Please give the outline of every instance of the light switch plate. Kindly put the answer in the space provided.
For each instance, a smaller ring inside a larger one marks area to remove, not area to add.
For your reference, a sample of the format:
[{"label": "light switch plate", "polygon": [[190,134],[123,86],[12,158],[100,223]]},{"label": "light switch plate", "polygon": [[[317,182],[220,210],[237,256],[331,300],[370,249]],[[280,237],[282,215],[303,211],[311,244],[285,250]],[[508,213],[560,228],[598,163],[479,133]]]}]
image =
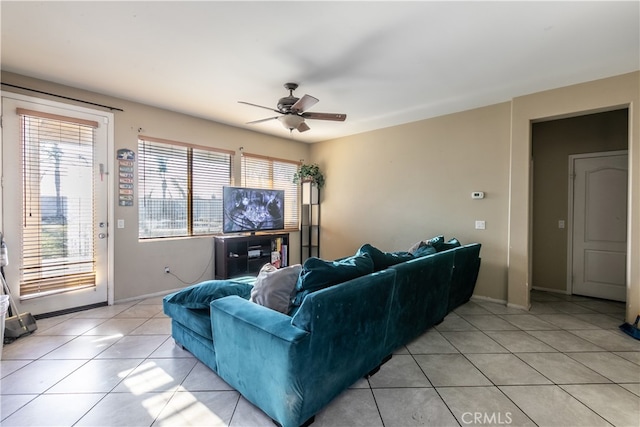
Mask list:
[{"label": "light switch plate", "polygon": [[482,230],[486,229],[486,222],[483,220],[476,220],[475,223],[475,229]]},{"label": "light switch plate", "polygon": [[124,219],[118,219],[117,222],[117,228],[121,229],[125,228],[125,226]]}]

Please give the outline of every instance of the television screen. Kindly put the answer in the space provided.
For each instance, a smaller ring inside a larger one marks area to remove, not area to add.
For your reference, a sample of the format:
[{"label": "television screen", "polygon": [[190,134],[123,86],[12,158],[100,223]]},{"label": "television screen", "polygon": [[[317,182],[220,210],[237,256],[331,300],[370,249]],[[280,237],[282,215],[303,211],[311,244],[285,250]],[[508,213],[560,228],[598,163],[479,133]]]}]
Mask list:
[{"label": "television screen", "polygon": [[223,233],[265,231],[284,229],[284,190],[278,190],[236,187],[223,187]]}]

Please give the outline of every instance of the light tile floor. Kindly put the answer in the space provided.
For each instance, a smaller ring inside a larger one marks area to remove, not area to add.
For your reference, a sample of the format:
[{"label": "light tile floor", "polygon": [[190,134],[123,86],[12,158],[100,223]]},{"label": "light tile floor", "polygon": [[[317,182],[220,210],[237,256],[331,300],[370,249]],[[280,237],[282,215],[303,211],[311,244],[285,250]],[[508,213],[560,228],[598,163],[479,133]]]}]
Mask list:
[{"label": "light tile floor", "polygon": [[[398,351],[374,377],[358,381],[317,415],[314,426],[465,426],[469,425],[566,426],[640,426],[640,342],[617,330],[624,317],[624,304],[581,297],[532,292],[532,310],[526,312],[479,300],[471,301],[448,315],[444,321]],[[8,426],[274,426],[270,420],[189,353],[177,347],[170,335],[170,321],[162,312],[161,297],[123,304],[40,320],[37,332],[4,347],[0,369],[0,425]]]}]

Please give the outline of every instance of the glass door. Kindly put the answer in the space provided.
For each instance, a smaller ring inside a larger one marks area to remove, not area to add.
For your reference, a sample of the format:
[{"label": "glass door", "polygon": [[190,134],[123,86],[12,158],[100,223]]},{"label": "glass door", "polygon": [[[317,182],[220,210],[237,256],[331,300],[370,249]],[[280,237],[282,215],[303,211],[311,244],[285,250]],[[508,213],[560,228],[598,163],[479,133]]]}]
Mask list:
[{"label": "glass door", "polygon": [[106,113],[77,109],[64,105],[3,97],[3,129],[2,140],[4,185],[3,190],[3,227],[6,241],[12,256],[5,272],[14,297],[23,310],[35,314],[48,313],[108,302],[108,173],[108,149],[109,119]]}]

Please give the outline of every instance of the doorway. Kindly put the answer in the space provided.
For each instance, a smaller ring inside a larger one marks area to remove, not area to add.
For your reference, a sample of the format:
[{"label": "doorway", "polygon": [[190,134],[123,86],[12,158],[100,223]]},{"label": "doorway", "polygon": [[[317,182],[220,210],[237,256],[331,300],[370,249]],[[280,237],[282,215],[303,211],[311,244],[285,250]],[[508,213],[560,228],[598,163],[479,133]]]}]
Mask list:
[{"label": "doorway", "polygon": [[599,152],[610,152],[628,150],[628,108],[619,109],[567,118],[536,122],[531,125],[532,137],[531,154],[533,158],[531,241],[531,288],[539,290],[568,294],[572,294],[571,277],[569,266],[569,242],[572,220],[570,216],[569,191],[571,180],[569,169],[569,156]]},{"label": "doorway", "polygon": [[3,214],[2,223],[5,239],[12,255],[5,272],[8,284],[21,311],[28,311],[36,315],[71,310],[75,308],[109,303],[111,291],[109,222],[110,188],[108,172],[110,168],[109,154],[113,145],[112,114],[13,94],[2,94],[2,171],[4,179],[2,194]]}]

